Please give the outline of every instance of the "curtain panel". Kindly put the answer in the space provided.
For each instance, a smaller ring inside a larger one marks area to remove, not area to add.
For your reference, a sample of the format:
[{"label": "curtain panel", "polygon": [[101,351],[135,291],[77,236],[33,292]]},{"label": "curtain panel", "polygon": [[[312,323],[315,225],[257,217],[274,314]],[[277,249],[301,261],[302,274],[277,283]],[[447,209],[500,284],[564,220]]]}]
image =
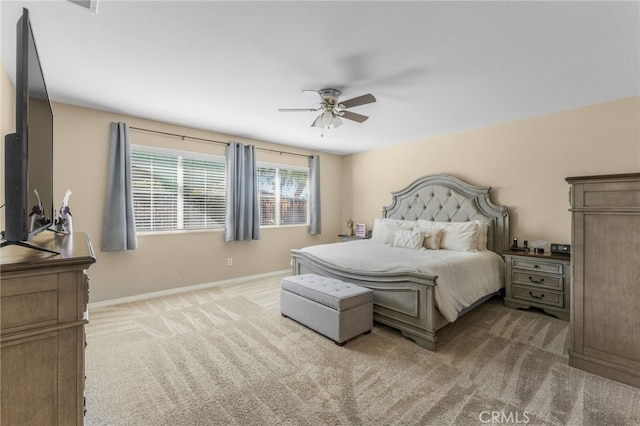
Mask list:
[{"label": "curtain panel", "polygon": [[320,174],[320,157],[317,155],[313,155],[309,157],[309,183],[310,181],[309,196],[310,223],[309,233],[314,235],[321,234],[321,207]]},{"label": "curtain panel", "polygon": [[234,142],[230,142],[226,150],[226,201],[225,230],[224,237],[225,241],[252,240],[260,240],[259,206],[258,201],[256,155],[254,145],[246,145]]},{"label": "curtain panel", "polygon": [[135,226],[131,177],[131,166],[130,133],[126,122],[111,123],[110,154],[102,239],[101,247],[102,251],[116,251],[133,250],[137,248],[137,238]]}]

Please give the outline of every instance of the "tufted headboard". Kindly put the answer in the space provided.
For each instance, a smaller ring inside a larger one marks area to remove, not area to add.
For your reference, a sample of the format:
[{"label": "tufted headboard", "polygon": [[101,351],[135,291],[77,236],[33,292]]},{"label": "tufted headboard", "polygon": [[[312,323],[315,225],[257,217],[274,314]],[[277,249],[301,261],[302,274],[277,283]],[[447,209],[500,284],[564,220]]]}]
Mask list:
[{"label": "tufted headboard", "polygon": [[389,218],[407,220],[414,220],[421,219],[439,222],[463,222],[473,220],[482,220],[489,223],[487,248],[499,254],[509,249],[509,215],[507,206],[497,206],[491,202],[489,192],[491,187],[478,187],[467,183],[453,176],[444,174],[433,174],[421,177],[403,189],[392,193],[392,204],[383,208],[383,218]]}]

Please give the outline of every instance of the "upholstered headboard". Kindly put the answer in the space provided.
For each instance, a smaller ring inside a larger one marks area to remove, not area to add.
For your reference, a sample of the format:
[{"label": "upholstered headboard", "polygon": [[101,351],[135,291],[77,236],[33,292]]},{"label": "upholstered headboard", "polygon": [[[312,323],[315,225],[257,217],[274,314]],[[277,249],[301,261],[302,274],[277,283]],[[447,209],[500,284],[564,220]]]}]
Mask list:
[{"label": "upholstered headboard", "polygon": [[383,208],[383,217],[406,220],[414,220],[421,219],[439,222],[463,222],[473,220],[482,220],[489,223],[487,248],[499,254],[509,249],[509,215],[507,206],[497,206],[491,202],[489,192],[491,187],[478,187],[467,183],[453,176],[442,174],[433,174],[421,177],[403,189],[392,193],[392,204]]}]

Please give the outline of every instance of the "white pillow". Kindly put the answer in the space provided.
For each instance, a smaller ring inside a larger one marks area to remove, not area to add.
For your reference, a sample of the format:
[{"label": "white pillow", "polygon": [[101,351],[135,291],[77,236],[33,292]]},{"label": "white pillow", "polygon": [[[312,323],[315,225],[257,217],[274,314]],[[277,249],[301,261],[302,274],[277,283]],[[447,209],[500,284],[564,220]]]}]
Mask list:
[{"label": "white pillow", "polygon": [[387,225],[381,221],[383,220],[375,217],[372,231],[372,235],[371,239],[375,241],[383,242],[384,243],[386,238],[387,230]]},{"label": "white pillow", "polygon": [[448,223],[444,223],[444,228],[440,243],[440,248],[444,249],[460,251],[477,251],[478,243],[478,227],[477,223],[471,222],[452,222]]},{"label": "white pillow", "polygon": [[394,240],[392,246],[396,247],[400,247],[412,249],[418,249],[422,248],[424,236],[423,235],[419,228],[415,228],[411,229],[400,229],[396,230],[394,236]]},{"label": "white pillow", "polygon": [[478,225],[477,243],[477,251],[483,251],[487,249],[488,236],[488,228],[489,224],[486,222],[477,220],[473,221]]},{"label": "white pillow", "polygon": [[400,229],[412,229],[416,223],[415,221],[408,221],[384,218],[382,219],[376,218],[374,221],[374,226],[372,232],[372,240],[379,241],[388,244],[392,244],[394,241],[396,231]]}]

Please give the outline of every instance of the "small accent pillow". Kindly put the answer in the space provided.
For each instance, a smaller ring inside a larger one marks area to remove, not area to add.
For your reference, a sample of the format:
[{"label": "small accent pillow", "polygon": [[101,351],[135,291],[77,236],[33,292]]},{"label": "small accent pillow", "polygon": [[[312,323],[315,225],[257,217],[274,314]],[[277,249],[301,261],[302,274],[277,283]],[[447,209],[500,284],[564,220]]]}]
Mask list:
[{"label": "small accent pillow", "polygon": [[442,233],[442,229],[432,229],[427,231],[422,231],[424,236],[423,245],[426,249],[435,250],[439,250]]},{"label": "small accent pillow", "polygon": [[399,229],[395,231],[394,240],[392,246],[396,247],[400,247],[412,249],[418,249],[422,248],[423,242],[424,237],[422,232],[417,228],[412,229]]},{"label": "small accent pillow", "polygon": [[440,243],[443,230],[436,222],[424,220],[418,220],[417,222],[419,229],[423,232],[424,236],[423,246],[427,249],[436,250],[440,249]]}]

